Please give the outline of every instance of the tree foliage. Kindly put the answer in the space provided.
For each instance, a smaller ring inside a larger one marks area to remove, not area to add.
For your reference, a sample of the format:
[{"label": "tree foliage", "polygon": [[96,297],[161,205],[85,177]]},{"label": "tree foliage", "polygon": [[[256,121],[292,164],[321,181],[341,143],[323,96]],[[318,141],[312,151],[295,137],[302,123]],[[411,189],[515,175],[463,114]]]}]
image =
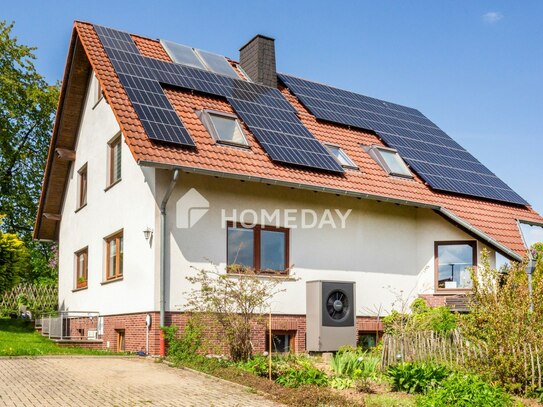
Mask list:
[{"label": "tree foliage", "polygon": [[0,20],[0,185],[0,212],[6,215],[4,230],[16,233],[25,239],[30,236],[34,222],[51,132],[54,114],[58,97],[58,86],[50,86],[36,70],[34,65],[35,57],[33,48],[20,44],[12,34],[13,25]]},{"label": "tree foliage", "polygon": [[29,252],[24,243],[14,234],[0,232],[0,294],[11,288],[20,281],[20,276],[26,272],[29,268],[30,259]]},{"label": "tree foliage", "polygon": [[39,196],[52,128],[54,114],[59,94],[59,85],[50,86],[36,70],[34,48],[20,44],[12,32],[14,24],[0,21],[0,214],[5,215],[0,229],[11,237],[14,233],[23,241],[31,260],[25,270],[21,265],[17,278],[27,281],[55,280],[55,272],[51,263],[54,257],[51,245],[30,241],[36,215]]}]

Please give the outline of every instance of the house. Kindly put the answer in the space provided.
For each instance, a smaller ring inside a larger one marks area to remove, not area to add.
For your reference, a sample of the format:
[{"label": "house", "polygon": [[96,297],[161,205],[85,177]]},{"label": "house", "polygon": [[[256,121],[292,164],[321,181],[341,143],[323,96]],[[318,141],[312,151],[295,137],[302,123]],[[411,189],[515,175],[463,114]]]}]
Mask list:
[{"label": "house", "polygon": [[[378,316],[390,311],[399,294],[407,298],[421,296],[435,306],[470,290],[469,266],[478,266],[484,249],[493,265],[500,256],[519,262],[527,252],[518,224],[543,225],[543,218],[503,182],[417,110],[276,72],[274,39],[258,35],[241,48],[239,62],[215,54],[167,41],[148,38],[79,21],[73,29],[34,233],[35,239],[59,241],[59,308],[78,316],[95,311],[99,321],[92,333],[77,328],[82,337],[93,337],[89,346],[161,353],[160,325],[184,324],[186,293],[191,287],[185,277],[213,263],[226,272],[227,264],[257,268],[265,278],[280,278],[283,291],[272,301],[272,329],[283,350],[306,351],[306,282],[313,280],[356,282],[355,328],[361,341],[370,341],[380,328]],[[265,332],[257,331],[254,338],[255,350],[265,350]]]}]

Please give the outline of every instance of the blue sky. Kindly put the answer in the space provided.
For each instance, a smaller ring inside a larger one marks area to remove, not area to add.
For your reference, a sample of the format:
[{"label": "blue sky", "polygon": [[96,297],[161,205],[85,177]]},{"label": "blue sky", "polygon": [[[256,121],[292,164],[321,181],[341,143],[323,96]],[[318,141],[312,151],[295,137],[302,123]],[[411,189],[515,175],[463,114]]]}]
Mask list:
[{"label": "blue sky", "polygon": [[481,1],[476,2],[440,1],[258,1],[135,1],[57,1],[43,2],[35,1],[5,1],[0,10],[0,18],[16,22],[15,32],[21,42],[38,47],[37,69],[51,82],[59,80],[63,71],[73,19],[89,21],[156,38],[163,38],[237,58],[239,47],[258,32],[275,38],[278,70],[387,100],[418,108],[532,204],[536,210],[543,214],[543,195],[540,181],[543,141],[543,1]]}]

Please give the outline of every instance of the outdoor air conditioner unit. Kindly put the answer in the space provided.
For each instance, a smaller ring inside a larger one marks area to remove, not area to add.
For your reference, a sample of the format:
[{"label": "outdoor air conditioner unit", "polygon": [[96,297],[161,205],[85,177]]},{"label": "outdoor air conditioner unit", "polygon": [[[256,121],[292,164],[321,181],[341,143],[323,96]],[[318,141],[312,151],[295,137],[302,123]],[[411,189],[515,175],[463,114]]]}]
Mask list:
[{"label": "outdoor air conditioner unit", "polygon": [[306,350],[320,352],[331,351],[337,351],[340,347],[345,345],[356,346],[356,315],[355,282],[321,281],[307,281],[306,286]]}]

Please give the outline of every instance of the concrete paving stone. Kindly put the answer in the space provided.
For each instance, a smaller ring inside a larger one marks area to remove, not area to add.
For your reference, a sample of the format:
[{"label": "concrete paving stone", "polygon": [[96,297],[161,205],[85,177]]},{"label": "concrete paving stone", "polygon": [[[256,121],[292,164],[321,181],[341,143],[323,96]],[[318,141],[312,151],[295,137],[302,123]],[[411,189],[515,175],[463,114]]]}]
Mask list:
[{"label": "concrete paving stone", "polygon": [[65,356],[63,357],[0,358],[0,407],[25,406],[48,406],[69,407],[94,406],[127,407],[154,406],[191,407],[195,406],[236,407],[254,406],[263,407],[276,407],[280,405],[248,391],[242,387],[186,370],[171,368],[164,364],[156,363],[150,360],[135,358]]}]

